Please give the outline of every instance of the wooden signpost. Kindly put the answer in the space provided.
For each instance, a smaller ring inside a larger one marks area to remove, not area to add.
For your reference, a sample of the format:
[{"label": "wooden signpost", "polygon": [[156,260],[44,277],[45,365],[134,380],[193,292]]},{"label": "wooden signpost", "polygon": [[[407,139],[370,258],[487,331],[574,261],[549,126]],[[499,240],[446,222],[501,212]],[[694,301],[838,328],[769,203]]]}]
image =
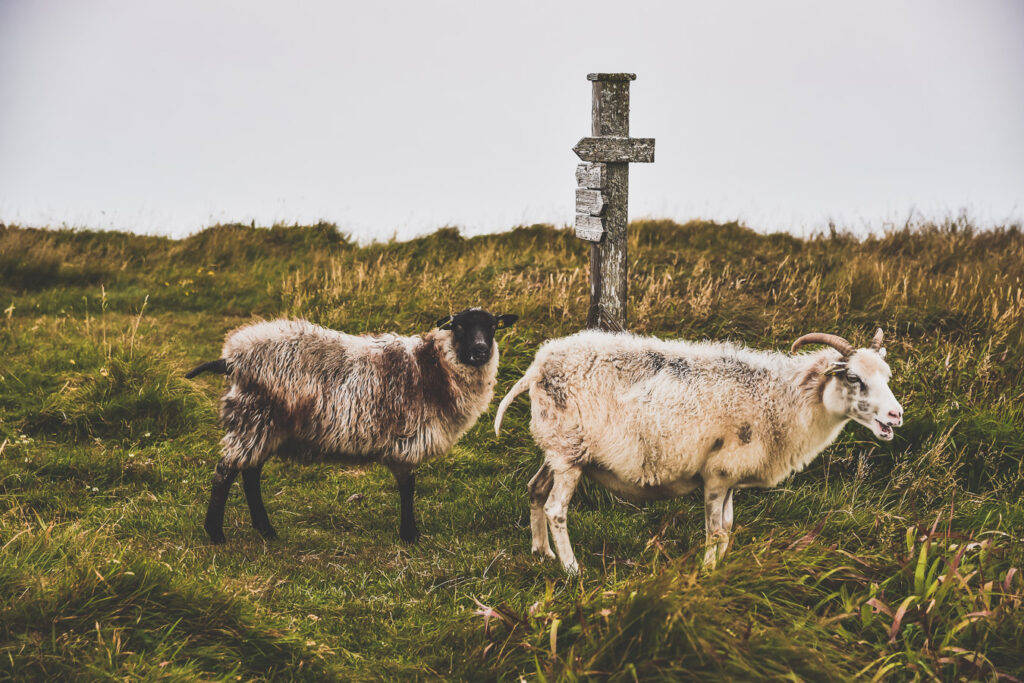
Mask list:
[{"label": "wooden signpost", "polygon": [[627,274],[628,164],[632,162],[654,162],[654,138],[629,138],[629,85],[636,75],[625,73],[599,73],[586,76],[592,83],[592,137],[582,138],[573,149],[583,163],[577,167],[576,214],[575,230],[578,237],[591,242],[591,299],[587,327],[621,331],[626,328]]}]

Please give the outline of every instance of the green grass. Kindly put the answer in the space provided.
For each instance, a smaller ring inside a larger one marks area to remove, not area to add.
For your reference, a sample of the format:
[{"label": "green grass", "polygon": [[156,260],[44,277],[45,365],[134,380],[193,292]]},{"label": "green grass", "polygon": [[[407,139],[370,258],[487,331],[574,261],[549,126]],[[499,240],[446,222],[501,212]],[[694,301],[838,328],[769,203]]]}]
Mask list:
[{"label": "green grass", "polygon": [[909,418],[892,443],[879,443],[854,424],[811,467],[773,490],[739,492],[734,547],[712,575],[698,572],[704,522],[698,495],[637,508],[585,482],[573,501],[570,525],[583,573],[577,580],[530,556],[526,483],[541,459],[528,434],[528,401],[512,405],[500,441],[490,431],[493,407],[447,457],[422,468],[416,502],[424,538],[412,548],[397,541],[398,498],[387,470],[272,462],[264,473],[264,497],[281,538],[267,544],[251,529],[240,491],[232,492],[226,519],[227,546],[210,547],[201,528],[220,431],[215,419],[221,378],[182,379],[193,364],[216,357],[225,332],[256,317],[299,316],[348,331],[424,332],[444,313],[474,304],[522,317],[501,339],[500,395],[523,373],[540,341],[578,330],[587,310],[587,247],[568,232],[539,225],[467,240],[450,228],[416,240],[359,246],[329,225],[261,229],[220,225],[181,241],[116,233],[0,228],[0,482],[0,678],[93,680],[404,679],[880,679],[1007,680],[1024,676],[1024,354],[1024,236],[1018,227],[978,232],[962,221],[909,227],[862,241],[840,232],[808,239],[755,233],[741,226],[649,221],[631,225],[631,328],[667,337],[732,338],[759,348],[783,348],[805,331],[834,331],[863,344],[877,324],[886,328],[894,390]]}]

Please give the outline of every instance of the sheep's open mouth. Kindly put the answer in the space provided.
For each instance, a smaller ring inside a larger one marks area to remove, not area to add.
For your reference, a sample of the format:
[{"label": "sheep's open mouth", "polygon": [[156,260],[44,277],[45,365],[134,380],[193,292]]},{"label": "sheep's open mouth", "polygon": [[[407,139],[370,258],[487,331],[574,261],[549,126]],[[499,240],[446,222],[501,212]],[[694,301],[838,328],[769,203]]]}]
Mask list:
[{"label": "sheep's open mouth", "polygon": [[884,439],[889,440],[893,438],[893,430],[891,425],[883,423],[876,419],[875,422],[877,425],[877,432],[879,437]]}]

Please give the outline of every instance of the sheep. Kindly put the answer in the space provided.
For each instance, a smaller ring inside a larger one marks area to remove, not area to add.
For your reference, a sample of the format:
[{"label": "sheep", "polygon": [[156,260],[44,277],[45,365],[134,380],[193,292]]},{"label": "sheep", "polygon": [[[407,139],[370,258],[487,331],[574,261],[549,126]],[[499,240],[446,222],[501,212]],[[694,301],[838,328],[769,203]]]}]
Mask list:
[{"label": "sheep", "polygon": [[850,419],[870,428],[881,440],[892,440],[894,428],[903,424],[903,409],[887,385],[891,376],[879,328],[868,348],[857,349],[837,335],[814,333],[796,339],[790,354],[805,344],[824,344],[831,347],[811,354],[792,355],[753,350],[729,343],[669,341],[623,333],[587,331],[543,344],[530,367],[499,404],[494,425],[498,435],[504,413],[514,398],[528,389],[531,400],[531,432],[544,454],[543,464],[528,484],[531,509],[532,552],[552,558],[547,526],[566,572],[579,572],[566,527],[567,506],[583,473],[625,499],[650,500],[677,497],[704,485],[706,534],[705,567],[711,571],[728,548],[733,519],[733,491],[738,488],[775,486],[792,473],[800,471],[830,444]]},{"label": "sheep", "polygon": [[253,527],[267,540],[276,537],[261,497],[260,480],[263,464],[273,455],[384,464],[394,474],[400,495],[400,538],[410,544],[419,538],[413,507],[416,467],[446,452],[475,422],[492,401],[498,363],[495,330],[513,325],[517,315],[493,315],[476,307],[440,319],[436,329],[422,336],[355,336],[317,326],[303,320],[279,320],[240,327],[227,335],[220,359],[201,364],[186,375],[189,379],[207,370],[227,375],[229,387],[221,400],[220,417],[225,430],[204,526],[212,544],[224,543],[223,520],[228,491],[240,471]]}]

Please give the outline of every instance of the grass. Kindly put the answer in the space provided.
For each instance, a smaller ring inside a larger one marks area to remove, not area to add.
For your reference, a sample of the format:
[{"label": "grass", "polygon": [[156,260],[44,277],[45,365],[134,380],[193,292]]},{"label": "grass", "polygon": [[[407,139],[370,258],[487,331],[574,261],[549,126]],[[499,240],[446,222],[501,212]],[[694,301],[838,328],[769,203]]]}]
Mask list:
[{"label": "grass", "polygon": [[703,512],[697,495],[637,508],[586,482],[573,500],[572,534],[584,573],[577,580],[530,556],[526,484],[540,458],[528,435],[526,400],[512,405],[500,441],[488,429],[494,407],[447,456],[422,469],[417,504],[424,538],[412,548],[397,542],[397,497],[388,471],[272,462],[264,473],[264,495],[281,539],[267,544],[251,529],[240,492],[233,492],[226,518],[227,546],[209,547],[201,527],[220,432],[215,419],[221,379],[183,380],[185,369],[217,356],[224,332],[255,317],[300,316],[348,331],[424,332],[444,313],[474,304],[522,317],[501,339],[500,394],[523,373],[540,341],[577,330],[587,310],[586,246],[566,231],[539,225],[467,240],[450,228],[413,241],[358,245],[329,225],[283,227],[216,226],[184,240],[82,231],[49,231],[0,226],[0,494],[0,678],[195,680],[538,679],[875,679],[1010,680],[1024,678],[1024,407],[1024,235],[1018,227],[976,232],[966,221],[908,226],[863,241],[838,231],[805,240],[728,225],[647,221],[630,226],[632,329],[668,337],[731,338],[761,348],[783,348],[807,330],[835,331],[862,344],[878,324],[887,330],[894,391],[907,410],[908,422],[891,443],[879,443],[854,424],[813,465],[774,490],[739,492],[734,548],[713,575],[699,574]]}]

